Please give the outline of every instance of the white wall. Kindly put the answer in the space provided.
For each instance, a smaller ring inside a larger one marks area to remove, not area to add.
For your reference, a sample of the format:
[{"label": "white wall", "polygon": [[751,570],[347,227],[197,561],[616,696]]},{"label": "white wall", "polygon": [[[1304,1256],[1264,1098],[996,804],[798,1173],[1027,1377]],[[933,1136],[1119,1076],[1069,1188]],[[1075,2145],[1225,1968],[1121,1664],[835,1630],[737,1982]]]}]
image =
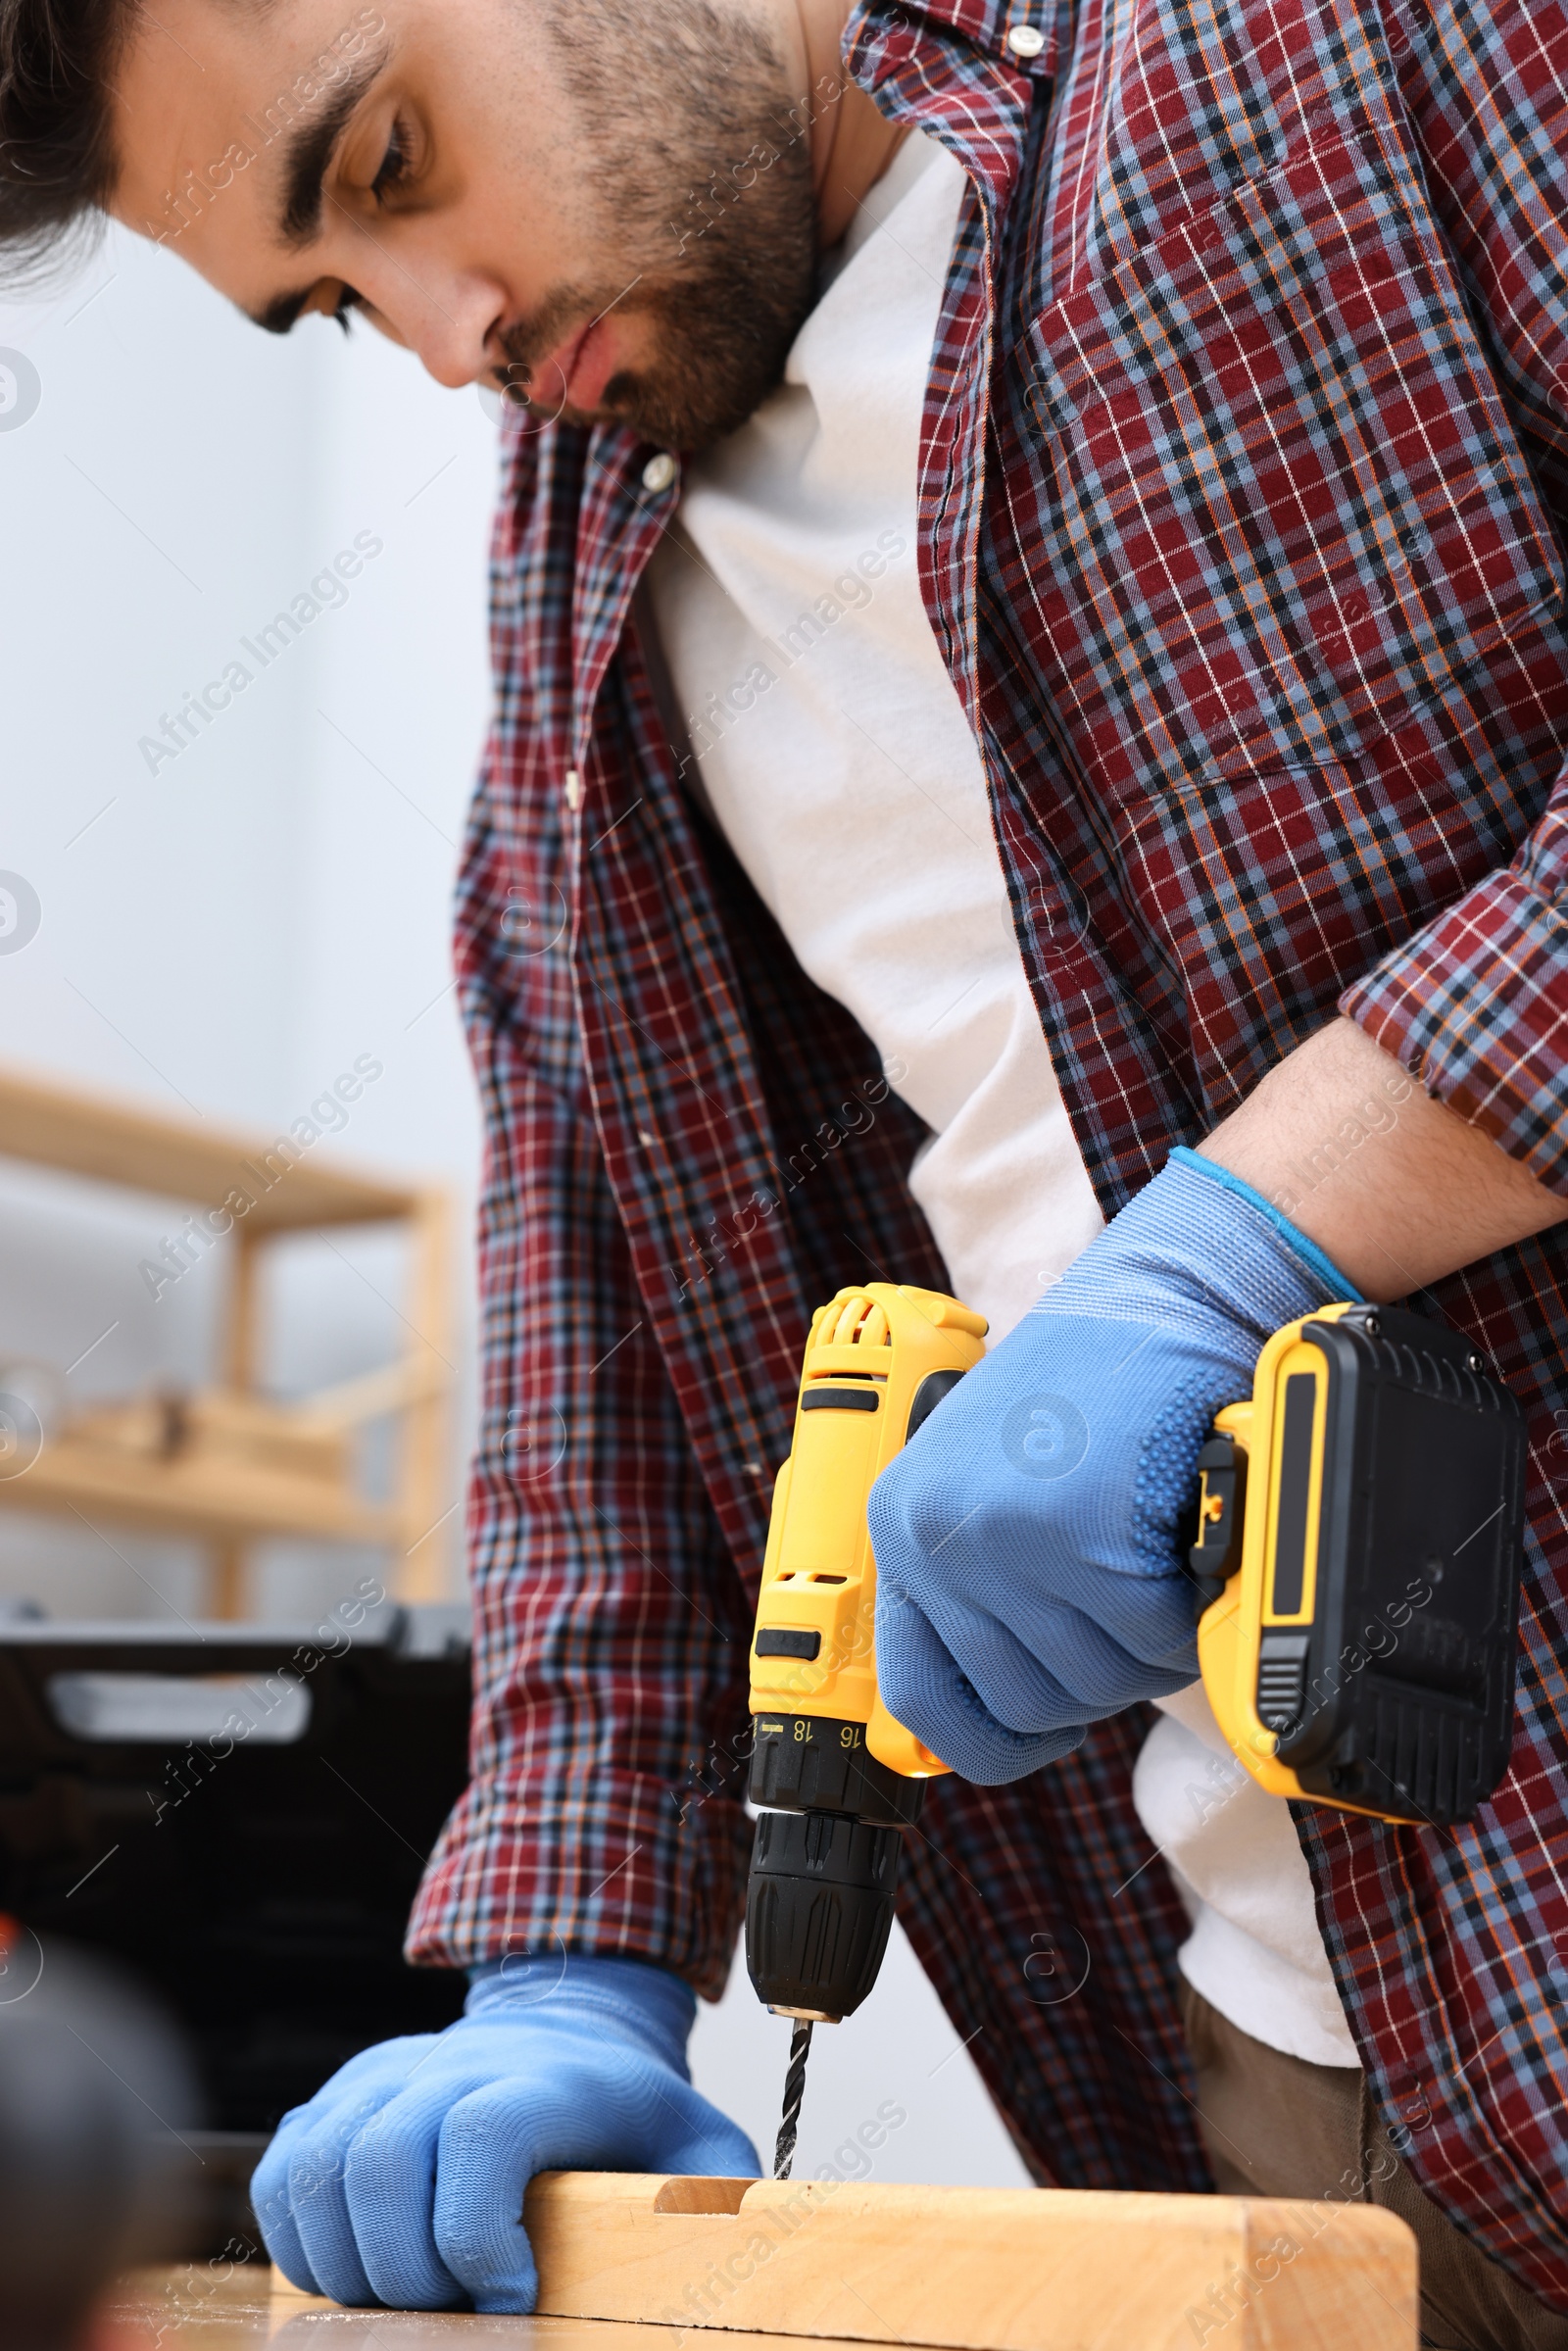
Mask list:
[{"label": "white wall", "polygon": [[[79,284],[28,309],[0,310],[0,343],[34,363],[42,396],[26,423],[7,430],[0,377],[1,868],[24,875],[42,906],[37,936],[0,959],[0,1055],[188,1113],[285,1127],[361,1053],[385,1064],[343,1132],[314,1148],[452,1181],[464,1196],[465,1236],[477,1159],[476,1112],[449,987],[450,887],[487,705],[483,600],[496,436],[474,394],[446,394],[372,335],[308,325],[282,343],[258,335],[169,256],[116,233]],[[172,1223],[155,1204],[0,1163],[0,1363],[42,1362],[82,1396],[200,1374],[222,1269],[209,1258],[154,1303],[136,1266]],[[1022,2167],[901,1935],[861,2016],[816,2036],[797,2165],[808,2177],[889,2102],[906,2115],[870,2159],[877,2179],[1021,2182]],[[0,1512],[0,1597],[34,1595],[58,1615],[199,1613],[200,1564],[175,1545]],[[392,1346],[396,1269],[382,1245],[302,1245],[278,1289],[273,1374],[291,1392],[381,1360]],[[138,741],[238,655],[241,646],[362,531],[383,542],[338,610],[325,612],[185,750],[151,772]],[[789,2029],[760,2012],[739,1962],[724,2003],[703,2014],[693,2047],[696,2079],[744,2122],[770,2162]],[[261,1611],[325,1602],[354,1579],[359,1562],[297,1549],[270,1554],[253,1596]],[[461,1361],[472,1367],[466,1250]]]},{"label": "white wall", "polygon": [[[482,598],[496,436],[474,394],[446,394],[373,335],[310,324],[282,343],[261,336],[171,256],[117,232],[79,282],[25,310],[0,311],[0,342],[33,361],[41,388],[36,414],[0,436],[0,518],[9,557],[0,584],[6,759],[0,772],[0,867],[23,873],[42,906],[37,937],[0,959],[0,1055],[130,1094],[166,1110],[286,1128],[359,1053],[385,1069],[319,1151],[446,1179],[460,1189],[465,1236],[476,1162],[475,1106],[450,990],[449,905],[459,838],[488,707]],[[154,1302],[135,1268],[172,1212],[40,1177],[0,1171],[0,1359],[34,1355],[62,1370],[109,1329],[68,1383],[76,1396],[199,1374],[222,1266],[210,1259]],[[293,1393],[383,1360],[393,1341],[400,1264],[385,1241],[291,1244],[274,1301],[272,1374]],[[200,1563],[178,1547],[18,1517],[0,1510],[0,1595],[33,1593],[59,1614],[199,1607]],[[382,552],[269,667],[243,647],[359,534]],[[270,1608],[329,1598],[361,1566],[341,1553],[279,1545],[264,1561],[254,1598]],[[175,759],[139,748],[185,698],[238,660],[253,679]],[[471,1310],[465,1288],[462,1354],[471,1356]]]}]

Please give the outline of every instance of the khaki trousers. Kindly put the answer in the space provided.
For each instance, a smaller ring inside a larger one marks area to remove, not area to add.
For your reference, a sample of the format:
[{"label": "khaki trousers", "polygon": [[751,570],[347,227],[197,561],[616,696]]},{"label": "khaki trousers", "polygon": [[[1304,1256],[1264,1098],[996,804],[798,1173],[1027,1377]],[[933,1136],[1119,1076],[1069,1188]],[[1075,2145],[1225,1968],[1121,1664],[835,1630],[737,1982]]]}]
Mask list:
[{"label": "khaki trousers", "polygon": [[1198,2080],[1200,2127],[1221,2193],[1367,2202],[1385,2206],[1409,2225],[1418,2239],[1422,2340],[1444,2351],[1568,2351],[1568,2318],[1552,2313],[1452,2225],[1421,2190],[1390,2143],[1361,2074],[1352,2068],[1322,2067],[1274,2050],[1240,2031],[1184,1982],[1181,2009]]}]

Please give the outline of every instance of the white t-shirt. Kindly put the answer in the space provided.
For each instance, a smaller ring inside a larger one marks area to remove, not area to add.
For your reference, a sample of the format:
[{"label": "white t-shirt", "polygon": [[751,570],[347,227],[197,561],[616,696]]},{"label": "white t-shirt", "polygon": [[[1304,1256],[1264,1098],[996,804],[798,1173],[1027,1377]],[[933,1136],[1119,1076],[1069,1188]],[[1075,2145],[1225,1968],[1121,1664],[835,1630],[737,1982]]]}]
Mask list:
[{"label": "white t-shirt", "polygon": [[[962,168],[935,143],[911,133],[864,204],[789,356],[783,385],[738,432],[688,466],[679,515],[651,563],[648,586],[665,659],[712,813],[809,977],[853,1012],[879,1052],[898,1092],[932,1131],[909,1174],[956,1292],[1003,1337],[1097,1234],[1102,1222],[1061,1098],[1020,955],[976,743],[926,616],[916,570],[916,466],[924,391],[963,183]],[[1195,1923],[1181,1965],[1212,2004],[1261,2040],[1320,2063],[1356,2063],[1313,1918],[1310,1883],[1286,1807],[1247,1784],[1224,1804],[1191,1802],[1188,1784],[1229,1756],[1200,1689],[1184,1693],[1145,1744],[1134,1785],[1141,1816],[1174,1866]]]}]

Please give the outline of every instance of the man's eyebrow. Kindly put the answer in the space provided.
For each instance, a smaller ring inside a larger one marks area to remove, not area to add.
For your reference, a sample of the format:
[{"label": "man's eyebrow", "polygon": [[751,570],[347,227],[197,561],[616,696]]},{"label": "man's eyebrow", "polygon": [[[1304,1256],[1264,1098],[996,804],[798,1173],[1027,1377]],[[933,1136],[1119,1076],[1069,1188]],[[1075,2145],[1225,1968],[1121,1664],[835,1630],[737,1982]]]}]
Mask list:
[{"label": "man's eyebrow", "polygon": [[283,153],[280,233],[283,243],[298,248],[310,244],[320,231],[325,174],[349,121],[386,65],[391,41],[384,40],[350,71],[318,111],[290,132]]}]

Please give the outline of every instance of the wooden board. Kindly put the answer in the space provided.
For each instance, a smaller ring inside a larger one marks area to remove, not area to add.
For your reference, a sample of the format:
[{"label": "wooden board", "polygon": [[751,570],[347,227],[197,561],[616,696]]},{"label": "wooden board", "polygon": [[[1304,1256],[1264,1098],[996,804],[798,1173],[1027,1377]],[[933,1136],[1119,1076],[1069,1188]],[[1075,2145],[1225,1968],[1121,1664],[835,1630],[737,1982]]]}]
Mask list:
[{"label": "wooden board", "polygon": [[955,2351],[1179,2351],[1205,2344],[1244,2351],[1412,2351],[1417,2341],[1416,2241],[1402,2221],[1373,2206],[1207,2197],[556,2174],[530,2183],[524,2216],[540,2268],[541,2315],[950,2347]]},{"label": "wooden board", "polygon": [[524,2213],[540,2266],[539,2314],[534,2319],[348,2311],[295,2290],[267,2268],[196,2263],[127,2280],[110,2299],[121,2351],[176,2339],[181,2351],[318,2346],[326,2351],[694,2351],[695,2329],[720,2329],[711,2351],[780,2351],[780,2337],[807,2336],[837,2351],[889,2342],[971,2351],[1417,2351],[1415,2238],[1393,2214],[1363,2205],[1132,2194],[969,2189],[564,2174],[531,2182]]}]

